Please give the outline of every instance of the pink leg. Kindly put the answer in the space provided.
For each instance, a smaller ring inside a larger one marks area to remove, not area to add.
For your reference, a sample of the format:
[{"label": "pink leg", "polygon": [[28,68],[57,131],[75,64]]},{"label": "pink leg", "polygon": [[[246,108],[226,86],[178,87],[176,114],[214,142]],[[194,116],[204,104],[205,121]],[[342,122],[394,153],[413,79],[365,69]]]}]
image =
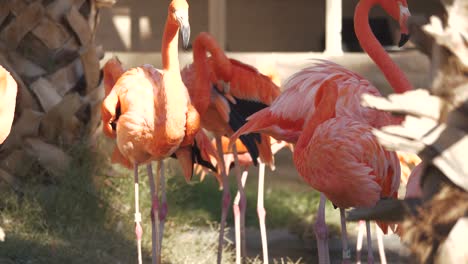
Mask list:
[{"label": "pink leg", "polygon": [[[245,230],[245,219],[246,201],[246,197],[244,189],[244,185],[242,181],[242,176],[238,159],[238,154],[237,150],[236,145],[233,145],[233,153],[235,165],[236,178],[238,189],[238,191],[240,195],[239,205],[240,217],[240,240],[236,240],[236,247],[237,249],[237,244],[239,244],[241,248],[241,256],[242,258],[246,257],[247,251],[246,252]],[[240,259],[238,262],[236,259],[236,262],[240,263]]]},{"label": "pink leg", "polygon": [[159,230],[158,225],[155,219],[158,219],[157,214],[158,216],[158,200],[157,191],[155,191],[155,186],[152,167],[151,163],[150,162],[147,166],[147,170],[149,182],[151,198],[152,202],[151,210],[152,232],[152,263],[155,264],[159,263],[158,260],[159,259],[158,255],[160,255],[159,246],[159,240],[157,239]]},{"label": "pink leg", "polygon": [[137,240],[138,258],[138,264],[142,264],[141,240],[143,231],[141,225],[141,214],[139,208],[139,189],[138,168],[138,164],[134,164],[134,178],[135,198],[135,232]]},{"label": "pink leg", "polygon": [[320,192],[320,201],[318,210],[317,219],[314,225],[314,229],[316,237],[317,243],[319,262],[321,264],[326,264],[330,263],[329,257],[328,238],[328,232],[327,227],[325,221],[325,206],[326,198],[324,194]]},{"label": "pink leg", "polygon": [[[239,203],[240,201],[240,192],[238,191],[234,199],[233,206],[234,217],[235,225],[235,231],[236,251],[236,263],[240,264],[241,262],[242,256],[241,247],[239,242],[242,241],[241,238],[241,223],[240,219],[241,219]],[[248,170],[244,170],[242,174],[242,186],[245,186],[245,182],[247,178],[248,174]]]},{"label": "pink leg", "polygon": [[379,226],[376,224],[375,223],[377,235],[378,248],[379,250],[380,260],[381,264],[387,264],[385,252],[383,238],[383,233]]},{"label": "pink leg", "polygon": [[372,248],[372,240],[371,236],[370,221],[366,221],[367,240],[368,258],[368,262],[369,264],[373,264],[374,262],[374,260]]},{"label": "pink leg", "polygon": [[160,228],[161,232],[160,233],[160,237],[159,252],[162,252],[162,244],[164,229],[167,214],[168,210],[167,204],[166,189],[166,183],[164,171],[164,165],[163,161],[159,161],[158,165],[159,169],[160,180],[161,194],[161,207],[159,216],[160,222]]},{"label": "pink leg", "polygon": [[265,219],[266,213],[264,206],[264,180],[265,168],[265,164],[261,162],[259,162],[259,179],[258,186],[257,209],[257,213],[258,215],[260,228],[262,244],[263,256],[263,262],[264,264],[268,264],[269,262],[268,252],[268,248]]},{"label": "pink leg", "polygon": [[222,259],[222,255],[224,240],[224,230],[226,222],[227,214],[231,200],[230,192],[229,187],[229,182],[227,177],[226,170],[224,167],[224,154],[223,156],[221,137],[216,136],[216,142],[218,154],[220,158],[219,167],[220,165],[223,184],[222,210],[220,227],[219,242],[218,247],[217,264],[221,264]]},{"label": "pink leg", "polygon": [[351,260],[351,253],[348,244],[347,230],[346,227],[345,210],[342,208],[340,208],[340,213],[341,225],[342,233],[341,231],[342,237],[342,258],[343,258],[342,262],[345,263],[351,263],[350,258]]},{"label": "pink leg", "polygon": [[365,226],[365,221],[361,220],[360,219],[358,226],[358,233],[356,247],[356,263],[359,264],[361,263],[361,254],[363,238]]}]

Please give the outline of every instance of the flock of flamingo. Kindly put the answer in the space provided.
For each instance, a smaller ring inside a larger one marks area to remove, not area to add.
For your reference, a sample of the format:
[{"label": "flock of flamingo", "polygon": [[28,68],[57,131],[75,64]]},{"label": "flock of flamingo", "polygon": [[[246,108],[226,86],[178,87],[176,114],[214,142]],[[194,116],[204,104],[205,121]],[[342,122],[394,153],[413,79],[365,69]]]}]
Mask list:
[{"label": "flock of flamingo", "polygon": [[[117,58],[109,59],[103,68],[105,97],[102,103],[103,133],[116,142],[111,161],[134,170],[135,196],[135,228],[138,252],[138,262],[142,263],[141,240],[142,236],[141,217],[139,205],[139,165],[147,165],[152,201],[151,211],[153,263],[160,263],[162,238],[167,210],[163,160],[170,157],[177,159],[187,182],[191,180],[196,164],[216,177],[223,192],[217,262],[221,263],[227,213],[232,200],[227,177],[231,168],[235,169],[238,191],[233,203],[236,237],[236,260],[238,264],[246,256],[245,223],[246,200],[244,186],[249,165],[259,165],[259,179],[257,211],[260,224],[264,263],[268,263],[268,254],[263,197],[264,173],[266,163],[274,169],[274,154],[287,145],[293,153],[293,160],[298,172],[311,187],[320,192],[319,210],[314,228],[317,240],[319,263],[329,263],[328,233],[325,221],[325,203],[328,198],[340,212],[342,229],[343,263],[351,262],[346,228],[345,209],[352,207],[371,207],[382,198],[396,198],[401,179],[400,161],[406,155],[384,149],[372,134],[371,129],[402,122],[388,113],[360,106],[361,95],[365,93],[380,95],[379,90],[361,76],[333,62],[321,60],[289,77],[282,89],[270,78],[251,66],[227,57],[211,35],[204,32],[198,34],[193,43],[193,63],[181,69],[178,61],[179,33],[182,37],[183,45],[188,46],[190,37],[189,6],[186,0],[171,0],[162,41],[162,70],[147,64],[126,70]],[[368,22],[369,11],[375,5],[379,5],[395,20],[399,22],[402,38],[398,45],[403,46],[408,39],[407,21],[410,14],[405,0],[360,0],[355,10],[354,24],[359,43],[383,73],[395,92],[400,93],[413,89],[406,76],[392,60],[373,34]],[[17,88],[14,80],[5,69],[0,68],[0,144],[8,134],[13,121]],[[417,180],[419,171],[417,166],[409,178],[407,195],[419,196]],[[396,223],[377,223],[382,232],[396,231]],[[158,161],[158,171],[154,180],[151,161]],[[368,248],[371,248],[370,225],[366,222]],[[373,262],[372,250],[368,249],[368,261]],[[204,132],[214,134],[214,143]],[[380,254],[383,262],[386,255]]]}]

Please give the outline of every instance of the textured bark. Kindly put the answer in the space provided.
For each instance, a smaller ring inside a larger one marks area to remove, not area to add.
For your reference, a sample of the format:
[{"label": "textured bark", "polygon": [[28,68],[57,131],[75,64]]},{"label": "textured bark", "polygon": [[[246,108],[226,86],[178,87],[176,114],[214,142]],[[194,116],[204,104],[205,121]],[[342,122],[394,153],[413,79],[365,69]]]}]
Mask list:
[{"label": "textured bark", "polygon": [[99,61],[103,56],[103,51],[94,41],[100,7],[110,7],[115,1],[108,0],[57,0],[41,1],[16,0],[12,1],[0,1],[0,62],[12,75],[18,83],[17,105],[11,134],[0,148],[0,166],[1,174],[0,181],[9,182],[14,188],[18,188],[19,184],[26,174],[22,165],[34,163],[46,173],[34,172],[35,175],[46,175],[59,178],[61,172],[67,167],[70,159],[67,154],[68,148],[85,139],[95,131],[99,123],[99,104],[102,99],[103,93],[100,83],[101,77]]}]

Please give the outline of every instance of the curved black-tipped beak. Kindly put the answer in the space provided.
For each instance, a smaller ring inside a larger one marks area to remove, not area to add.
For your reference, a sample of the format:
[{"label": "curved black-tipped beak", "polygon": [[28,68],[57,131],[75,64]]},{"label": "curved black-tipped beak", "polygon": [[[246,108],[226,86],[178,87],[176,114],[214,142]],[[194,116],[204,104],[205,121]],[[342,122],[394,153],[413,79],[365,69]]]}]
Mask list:
[{"label": "curved black-tipped beak", "polygon": [[186,24],[188,25],[183,25],[181,28],[182,39],[183,43],[183,46],[186,50],[189,46],[190,34],[190,25]]},{"label": "curved black-tipped beak", "polygon": [[398,46],[401,47],[405,45],[408,41],[410,39],[410,35],[408,34],[406,34],[402,33],[400,37],[400,42],[399,40]]},{"label": "curved black-tipped beak", "polygon": [[190,35],[190,26],[189,21],[188,10],[179,10],[181,11],[176,11],[176,15],[182,37],[183,46],[186,50],[189,45]]}]

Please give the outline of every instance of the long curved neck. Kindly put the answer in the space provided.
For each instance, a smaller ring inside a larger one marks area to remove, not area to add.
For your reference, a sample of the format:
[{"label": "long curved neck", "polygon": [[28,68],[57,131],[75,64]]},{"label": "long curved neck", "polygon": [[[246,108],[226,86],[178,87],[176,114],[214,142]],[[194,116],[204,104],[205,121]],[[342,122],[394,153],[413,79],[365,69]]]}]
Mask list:
[{"label": "long curved neck", "polygon": [[361,46],[363,48],[384,74],[387,80],[393,88],[395,92],[400,93],[414,89],[406,76],[394,62],[381,45],[373,33],[369,24],[368,18],[370,9],[377,3],[377,0],[361,0],[356,7],[354,17],[354,30]]},{"label": "long curved neck", "polygon": [[206,32],[201,32],[197,38],[196,43],[198,47],[199,56],[206,57],[207,50],[211,55],[211,57],[213,68],[216,74],[220,75],[216,77],[222,78],[225,81],[230,81],[232,73],[232,66],[230,61],[223,51],[219,46],[214,38]]},{"label": "long curved neck", "polygon": [[296,144],[295,149],[295,155],[301,155],[306,148],[314,134],[317,127],[324,122],[329,119],[335,117],[335,108],[338,97],[338,89],[336,85],[333,80],[327,80],[319,89],[316,94],[315,99],[315,108],[309,118],[305,121],[303,129],[301,134]]},{"label": "long curved neck", "polygon": [[161,53],[162,57],[163,71],[171,71],[175,72],[175,71],[179,72],[180,70],[179,66],[178,51],[178,39],[179,27],[175,24],[171,23],[167,19],[163,36]]},{"label": "long curved neck", "polygon": [[207,33],[201,32],[193,43],[193,49],[194,63],[196,74],[197,97],[200,101],[198,105],[197,109],[201,115],[207,110],[211,91],[210,78],[213,73],[209,71],[210,67],[207,56],[207,51],[211,53],[212,65],[217,68],[216,73],[220,73],[221,76],[217,76],[228,82],[231,66],[229,59],[225,55],[211,36]]}]

